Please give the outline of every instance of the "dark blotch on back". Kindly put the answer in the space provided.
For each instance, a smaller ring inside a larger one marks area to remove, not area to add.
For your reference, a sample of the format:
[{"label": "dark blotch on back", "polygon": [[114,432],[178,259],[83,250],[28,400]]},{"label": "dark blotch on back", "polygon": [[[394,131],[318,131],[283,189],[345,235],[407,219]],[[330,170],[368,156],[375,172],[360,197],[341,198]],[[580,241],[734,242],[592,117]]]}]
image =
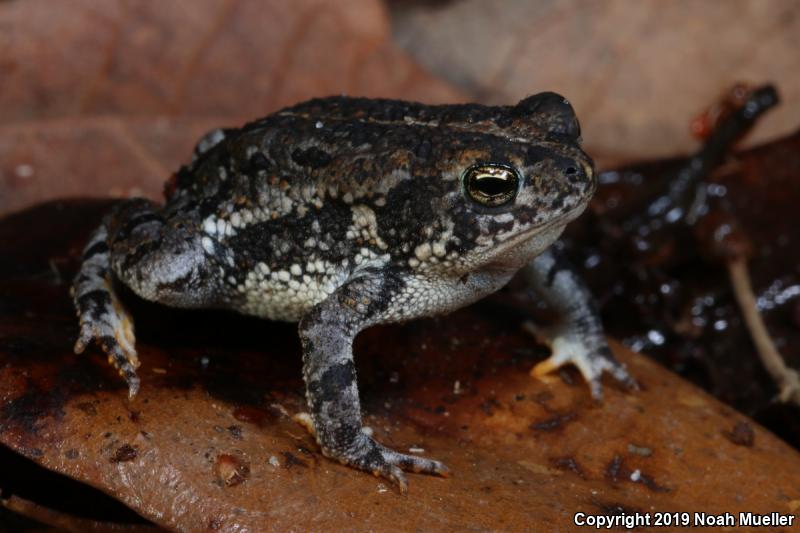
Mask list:
[{"label": "dark blotch on back", "polygon": [[[402,221],[412,220],[418,223],[418,227],[432,227],[440,213],[438,204],[432,200],[442,198],[444,192],[438,187],[442,182],[435,177],[429,176],[416,176],[411,179],[402,181],[389,191],[386,198],[386,206],[377,210],[378,214],[379,232],[392,250],[399,250],[402,245],[408,244],[412,249],[427,239],[425,235],[416,228]],[[393,235],[391,229],[395,230]]]},{"label": "dark blotch on back", "polygon": [[259,152],[254,152],[251,156],[248,162],[248,168],[244,170],[251,172],[256,172],[260,170],[269,170],[270,166],[269,160],[267,158],[263,153]]},{"label": "dark blotch on back", "polygon": [[319,148],[315,147],[311,147],[306,149],[295,149],[291,155],[294,162],[299,165],[304,167],[308,167],[313,169],[322,168],[328,165],[332,160],[331,155]]}]

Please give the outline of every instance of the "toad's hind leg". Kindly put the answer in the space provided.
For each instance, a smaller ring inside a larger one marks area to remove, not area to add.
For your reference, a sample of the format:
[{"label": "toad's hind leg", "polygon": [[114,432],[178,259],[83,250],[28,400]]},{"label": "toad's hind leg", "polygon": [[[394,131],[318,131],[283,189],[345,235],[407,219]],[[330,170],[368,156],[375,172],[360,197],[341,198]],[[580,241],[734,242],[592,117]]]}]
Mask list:
[{"label": "toad's hind leg", "polygon": [[108,357],[110,362],[127,382],[130,397],[135,396],[139,388],[139,379],[135,370],[140,364],[136,353],[132,319],[120,301],[113,287],[110,266],[110,252],[108,242],[108,231],[104,223],[92,235],[84,251],[82,263],[72,286],[72,294],[80,323],[80,332],[74,348],[75,353],[81,354],[92,340],[96,340]]},{"label": "toad's hind leg", "polygon": [[98,343],[128,384],[131,398],[138,392],[139,382],[136,372],[139,362],[135,347],[132,318],[122,304],[114,289],[115,278],[129,287],[142,298],[178,307],[200,307],[210,304],[213,297],[214,284],[210,282],[205,255],[196,226],[182,216],[164,217],[152,202],[142,199],[135,199],[118,204],[104,219],[102,224],[92,235],[85,249],[81,266],[73,284],[73,297],[80,321],[81,331],[75,346],[76,353],[81,353],[93,339]]}]

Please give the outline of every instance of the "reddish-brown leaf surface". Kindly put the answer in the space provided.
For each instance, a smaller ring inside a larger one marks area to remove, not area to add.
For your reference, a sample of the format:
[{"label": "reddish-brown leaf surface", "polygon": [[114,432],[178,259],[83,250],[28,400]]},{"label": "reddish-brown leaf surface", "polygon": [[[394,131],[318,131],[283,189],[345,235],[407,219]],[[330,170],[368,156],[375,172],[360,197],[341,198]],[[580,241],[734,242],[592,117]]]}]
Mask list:
[{"label": "reddish-brown leaf surface", "polygon": [[39,200],[74,195],[160,197],[162,183],[182,162],[186,162],[197,139],[211,128],[236,125],[306,98],[340,93],[405,98],[437,102],[460,99],[456,90],[428,75],[391,43],[386,12],[378,0],[349,0],[343,3],[320,0],[281,1],[234,0],[168,1],[50,2],[46,0],[22,0],[0,3],[0,212],[15,210]]},{"label": "reddish-brown leaf surface", "polygon": [[[483,530],[570,529],[574,513],[678,511],[788,513],[800,506],[800,454],[762,428],[646,359],[616,348],[645,389],[631,394],[607,385],[605,402],[593,405],[586,386],[571,372],[539,382],[528,375],[529,368],[545,354],[520,329],[525,315],[506,307],[503,295],[443,318],[368,330],[355,345],[367,423],[381,441],[401,450],[413,449],[448,463],[453,475],[446,480],[412,474],[410,495],[403,497],[381,480],[323,459],[310,436],[289,417],[305,408],[296,327],[216,312],[183,312],[127,298],[136,319],[143,387],[135,401],[128,401],[124,384],[95,349],[79,357],[70,351],[77,329],[68,294],[68,282],[76,267],[82,241],[109,204],[80,202],[47,204],[0,221],[0,443],[44,467],[97,487],[160,526],[183,531],[300,530]],[[21,472],[5,472],[7,486]]]},{"label": "reddish-brown leaf surface", "polygon": [[[108,203],[84,202],[47,204],[0,221],[0,484],[4,505],[70,531],[103,530],[122,520],[127,531],[149,528],[111,502],[114,497],[156,525],[178,530],[467,530],[571,529],[574,512],[614,514],[638,511],[796,512],[800,505],[797,452],[757,425],[641,357],[619,350],[646,390],[628,394],[609,386],[602,406],[590,403],[585,386],[570,371],[541,383],[528,377],[527,370],[545,355],[520,329],[524,316],[508,308],[504,296],[440,319],[370,330],[355,345],[367,422],[383,443],[444,460],[454,472],[450,480],[411,475],[411,494],[402,498],[387,483],[322,459],[311,438],[288,417],[303,409],[299,346],[294,327],[219,313],[186,313],[129,299],[136,317],[144,387],[135,401],[127,402],[123,385],[96,350],[77,357],[70,350],[78,330],[66,290],[86,235]],[[456,90],[418,66],[391,40],[387,11],[378,0],[107,1],[14,0],[0,4],[0,212],[15,211],[41,200],[67,196],[160,196],[162,181],[188,157],[195,140],[212,127],[235,125],[305,98],[340,92],[438,102],[471,99],[506,103],[534,90],[561,90],[577,104],[590,146],[624,157],[688,148],[685,126],[692,114],[737,80],[777,80],[787,103],[761,130],[763,136],[798,124],[796,6],[783,2],[670,3],[668,7],[626,2],[445,2],[420,25],[395,26],[395,36],[418,60],[460,88]],[[395,9],[395,23],[407,16]]]}]

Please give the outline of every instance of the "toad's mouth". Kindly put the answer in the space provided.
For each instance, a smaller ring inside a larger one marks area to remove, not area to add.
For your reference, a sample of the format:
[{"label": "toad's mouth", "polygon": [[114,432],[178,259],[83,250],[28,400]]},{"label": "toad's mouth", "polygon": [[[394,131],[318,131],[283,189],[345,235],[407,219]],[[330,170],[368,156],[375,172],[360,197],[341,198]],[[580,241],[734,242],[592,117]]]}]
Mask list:
[{"label": "toad's mouth", "polygon": [[588,200],[575,209],[543,223],[523,229],[511,230],[505,240],[494,239],[495,244],[490,246],[491,251],[487,254],[483,269],[505,272],[510,271],[515,271],[543,252],[559,238],[567,224],[579,216],[585,209],[588,204]]},{"label": "toad's mouth", "polygon": [[514,228],[507,232],[507,236],[496,235],[494,239],[497,245],[505,249],[511,248],[535,237],[540,234],[544,235],[560,227],[562,231],[567,224],[580,216],[585,210],[588,205],[589,201],[587,200],[573,209],[545,222],[522,229]]}]

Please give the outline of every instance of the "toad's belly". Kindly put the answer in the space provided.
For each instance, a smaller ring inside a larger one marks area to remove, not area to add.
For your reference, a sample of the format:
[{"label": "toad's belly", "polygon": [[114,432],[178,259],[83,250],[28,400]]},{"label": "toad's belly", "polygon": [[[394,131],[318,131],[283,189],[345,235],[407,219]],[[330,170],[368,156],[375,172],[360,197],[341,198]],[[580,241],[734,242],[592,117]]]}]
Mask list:
[{"label": "toad's belly", "polygon": [[422,277],[413,277],[406,281],[405,287],[394,296],[386,310],[378,317],[373,317],[372,323],[403,321],[425,316],[432,316],[450,312],[475,302],[496,291],[508,283],[515,273],[512,269],[502,271],[480,271],[456,278],[440,279],[430,279]]},{"label": "toad's belly", "polygon": [[[512,270],[497,271],[480,271],[456,278],[433,278],[422,276],[411,276],[401,282],[396,293],[389,298],[385,308],[376,310],[375,316],[367,317],[366,323],[370,324],[405,321],[420,317],[436,315],[449,312],[470,304],[494,292],[506,284],[514,274]],[[291,279],[287,282],[280,279],[244,284],[245,290],[236,290],[234,294],[224,300],[221,306],[245,314],[278,321],[297,322],[315,306],[323,301],[347,280],[352,273],[343,272],[332,275],[318,277],[306,276],[302,282]]]},{"label": "toad's belly", "polygon": [[297,322],[310,310],[329,296],[348,279],[350,273],[346,271],[339,271],[327,274],[297,274],[288,270],[273,276],[256,273],[248,274],[243,283],[237,285],[231,293],[223,299],[222,306],[245,314],[278,321]]}]

